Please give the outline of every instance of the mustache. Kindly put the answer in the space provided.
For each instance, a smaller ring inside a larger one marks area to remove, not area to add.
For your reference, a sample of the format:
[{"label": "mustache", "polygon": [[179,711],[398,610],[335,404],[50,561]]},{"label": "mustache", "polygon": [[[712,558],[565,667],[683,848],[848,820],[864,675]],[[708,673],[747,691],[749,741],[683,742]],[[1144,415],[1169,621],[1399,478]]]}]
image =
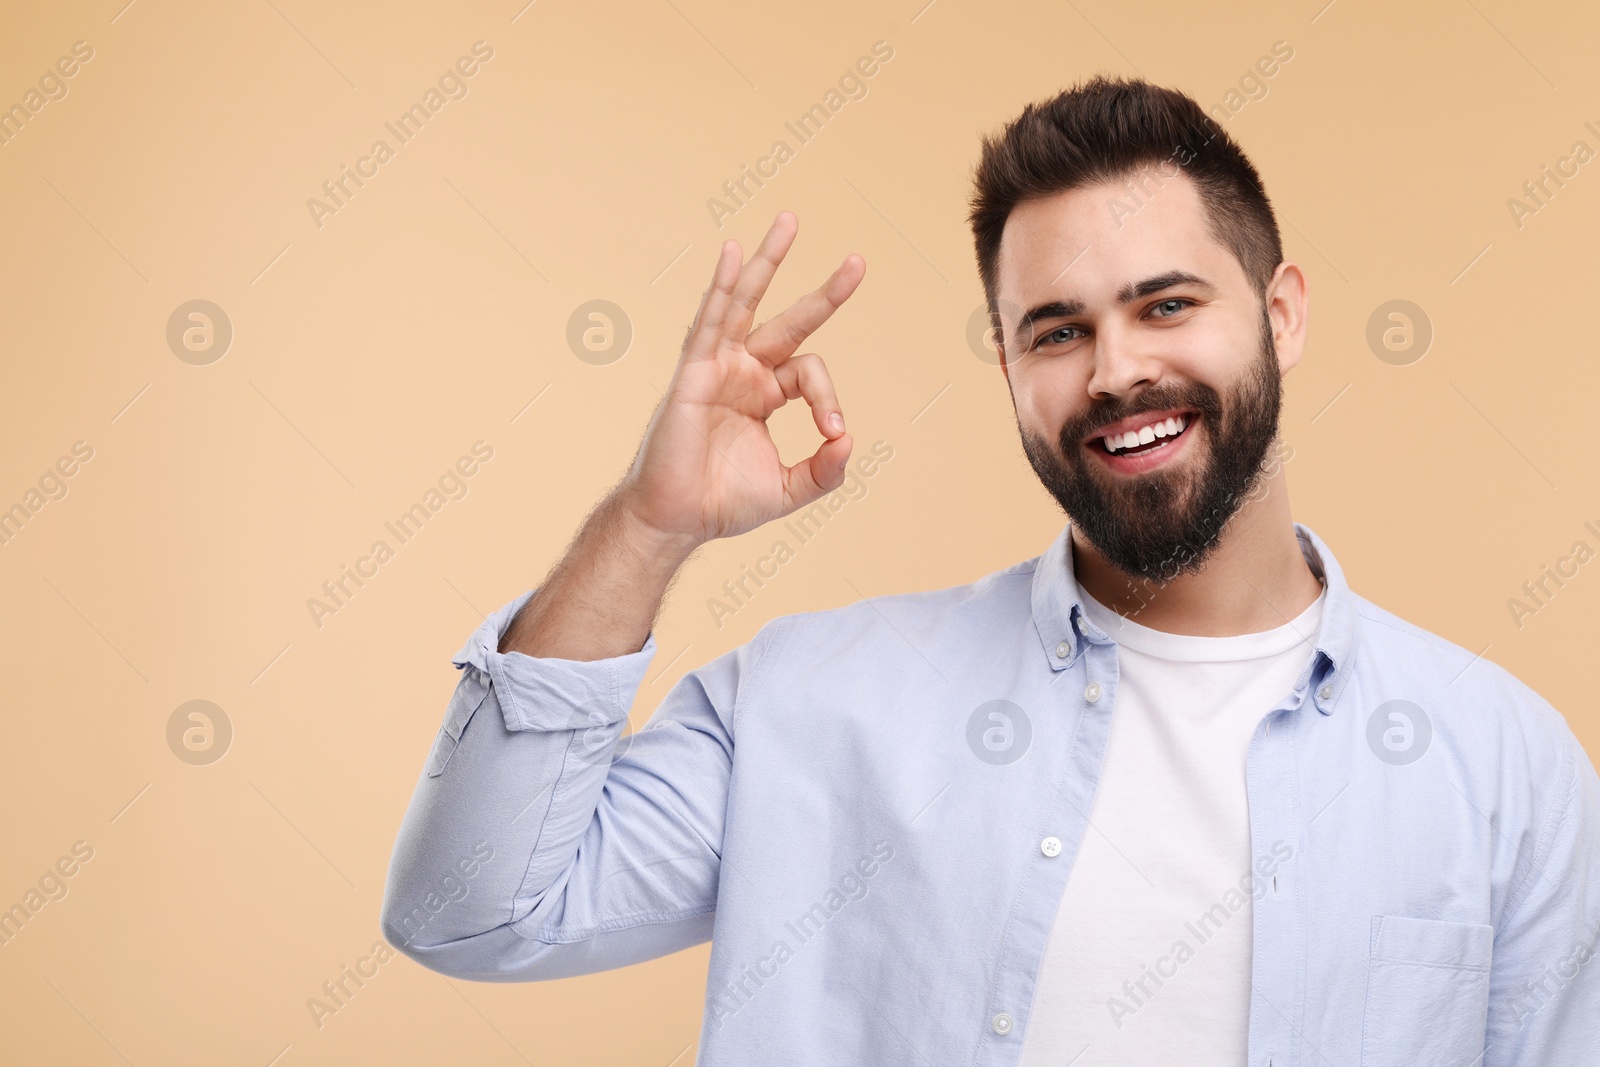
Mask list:
[{"label": "mustache", "polygon": [[1066,421],[1061,429],[1059,442],[1065,455],[1071,458],[1080,442],[1098,435],[1096,431],[1124,419],[1150,412],[1178,408],[1195,408],[1215,427],[1221,419],[1221,398],[1214,390],[1197,382],[1164,390],[1144,392],[1134,401],[1096,403]]}]

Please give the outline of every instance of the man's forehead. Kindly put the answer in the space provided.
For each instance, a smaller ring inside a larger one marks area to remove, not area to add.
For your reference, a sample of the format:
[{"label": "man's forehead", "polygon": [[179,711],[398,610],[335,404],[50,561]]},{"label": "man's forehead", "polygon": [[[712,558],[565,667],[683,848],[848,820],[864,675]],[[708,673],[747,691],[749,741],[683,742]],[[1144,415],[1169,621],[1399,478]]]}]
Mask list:
[{"label": "man's forehead", "polygon": [[1196,186],[1184,176],[1161,178],[1156,172],[1131,174],[1116,182],[1090,185],[1018,203],[1007,219],[997,259],[997,296],[1021,306],[1045,296],[1114,301],[1147,278],[1175,270],[1220,281],[1219,261],[1232,255],[1211,236]]}]

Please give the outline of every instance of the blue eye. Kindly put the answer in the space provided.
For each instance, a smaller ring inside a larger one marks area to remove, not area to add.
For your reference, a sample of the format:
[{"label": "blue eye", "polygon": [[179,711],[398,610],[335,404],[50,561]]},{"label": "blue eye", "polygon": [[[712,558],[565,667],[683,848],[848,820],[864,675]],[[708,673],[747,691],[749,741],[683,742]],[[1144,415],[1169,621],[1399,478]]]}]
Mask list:
[{"label": "blue eye", "polygon": [[[1043,333],[1031,347],[1036,348],[1043,344],[1067,344],[1079,338],[1065,335],[1075,332],[1080,336],[1084,335],[1082,328],[1074,325],[1065,325]],[[1186,298],[1168,298],[1153,305],[1150,313],[1159,318],[1169,318],[1195,305],[1196,301]],[[1168,309],[1164,314],[1160,309]]]},{"label": "blue eye", "polygon": [[1051,341],[1064,344],[1069,343],[1072,338],[1060,337],[1058,335],[1070,331],[1078,330],[1079,328],[1075,326],[1063,326],[1055,329],[1044,334],[1040,343]]}]

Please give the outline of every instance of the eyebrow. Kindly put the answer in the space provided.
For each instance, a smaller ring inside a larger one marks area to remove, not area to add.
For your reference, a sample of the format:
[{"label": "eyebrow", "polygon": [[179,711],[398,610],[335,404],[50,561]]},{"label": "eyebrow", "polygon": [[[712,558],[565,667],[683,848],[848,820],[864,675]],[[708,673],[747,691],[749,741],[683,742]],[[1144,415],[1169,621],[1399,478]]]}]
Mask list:
[{"label": "eyebrow", "polygon": [[[1139,281],[1125,284],[1117,293],[1118,305],[1124,305],[1179,285],[1191,285],[1209,294],[1216,292],[1215,286],[1198,276],[1182,270],[1172,270]],[[1021,319],[1017,328],[1019,335],[1031,333],[1034,323],[1040,320],[1081,315],[1085,310],[1084,302],[1075,299],[1049,301],[1032,307]]]}]

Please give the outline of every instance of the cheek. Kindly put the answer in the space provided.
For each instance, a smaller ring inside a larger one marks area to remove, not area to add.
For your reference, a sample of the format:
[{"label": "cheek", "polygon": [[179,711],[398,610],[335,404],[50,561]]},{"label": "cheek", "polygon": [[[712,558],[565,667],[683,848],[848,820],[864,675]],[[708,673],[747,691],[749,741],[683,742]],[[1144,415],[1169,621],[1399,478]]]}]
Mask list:
[{"label": "cheek", "polygon": [[1057,426],[1084,403],[1088,389],[1088,364],[1079,360],[1035,360],[1010,378],[1019,411],[1026,411],[1036,418],[1053,422]]},{"label": "cheek", "polygon": [[1262,344],[1259,321],[1255,319],[1242,319],[1238,321],[1219,322],[1206,329],[1195,331],[1178,350],[1182,358],[1190,362],[1225,370],[1225,374],[1235,372],[1254,363],[1258,357]]},{"label": "cheek", "polygon": [[1221,329],[1213,331],[1195,331],[1179,339],[1175,338],[1164,350],[1164,373],[1170,377],[1207,386],[1221,396],[1225,396],[1260,357],[1260,339],[1253,331],[1248,336]]},{"label": "cheek", "polygon": [[1068,368],[1064,362],[1040,362],[1027,372],[1013,377],[1013,393],[1019,418],[1024,426],[1054,439],[1065,422],[1080,413],[1087,404],[1087,381],[1081,371]]}]

